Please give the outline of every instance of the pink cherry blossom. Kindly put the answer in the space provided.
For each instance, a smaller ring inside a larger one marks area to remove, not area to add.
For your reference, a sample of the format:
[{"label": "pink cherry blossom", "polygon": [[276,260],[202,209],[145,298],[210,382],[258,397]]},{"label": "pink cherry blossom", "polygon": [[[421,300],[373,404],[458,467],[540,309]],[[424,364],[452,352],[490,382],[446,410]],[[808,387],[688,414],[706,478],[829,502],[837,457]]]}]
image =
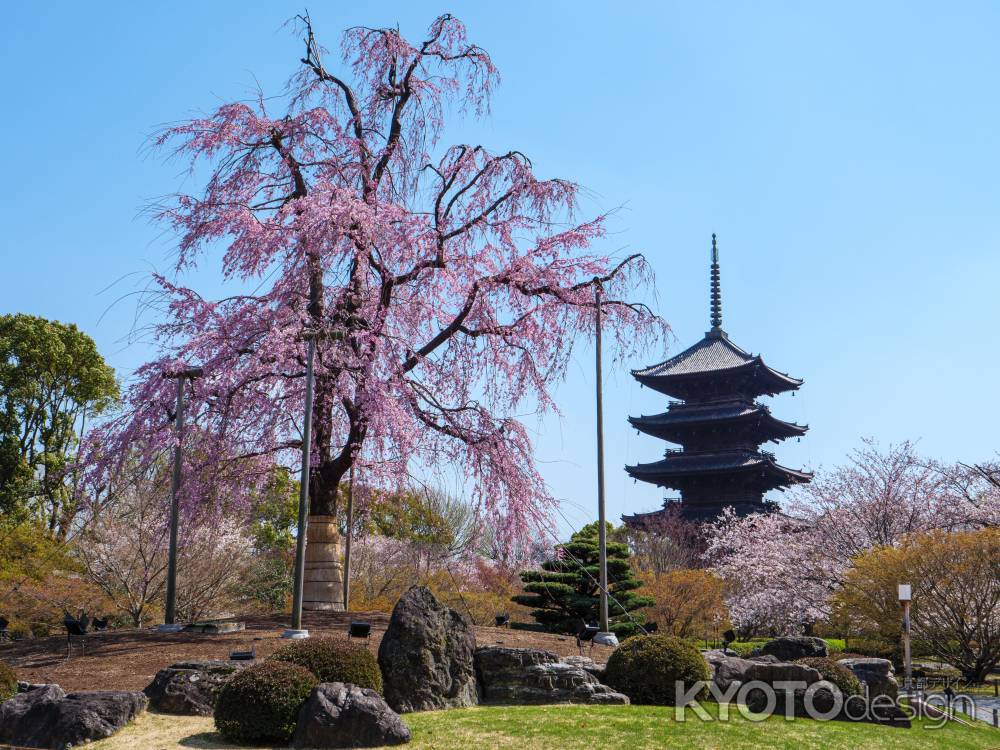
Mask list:
[{"label": "pink cherry blossom", "polygon": [[397,488],[415,471],[446,465],[457,467],[498,536],[513,540],[546,519],[553,500],[536,468],[530,434],[515,415],[528,408],[538,414],[555,410],[554,388],[565,376],[576,340],[594,330],[594,282],[603,284],[606,334],[620,357],[646,350],[666,333],[666,324],[628,298],[653,279],[640,254],[617,259],[592,249],[604,234],[605,215],[576,219],[578,186],[565,180],[538,178],[528,157],[516,150],[496,153],[475,144],[438,145],[449,111],[485,114],[499,75],[487,52],[468,41],[460,21],[445,14],[433,21],[424,40],[411,44],[394,29],[351,28],[344,34],[341,65],[333,65],[316,40],[308,16],[296,21],[305,41],[301,68],[290,78],[285,98],[228,103],[207,116],[167,128],[153,142],[189,164],[194,179],[206,175],[201,191],[164,200],[153,213],[178,236],[177,270],[218,264],[224,277],[247,292],[211,300],[163,275],[154,278],[165,315],[155,328],[158,356],[135,372],[123,413],[91,436],[92,482],[107,491],[117,465],[138,451],[150,460],[171,448],[175,381],[161,378],[167,370],[198,363],[205,373],[191,385],[187,418],[197,438],[186,446],[185,501],[236,504],[250,496],[275,463],[297,464],[305,389],[305,329],[319,331],[313,416],[311,512],[337,513],[337,487],[353,464],[369,487]]}]

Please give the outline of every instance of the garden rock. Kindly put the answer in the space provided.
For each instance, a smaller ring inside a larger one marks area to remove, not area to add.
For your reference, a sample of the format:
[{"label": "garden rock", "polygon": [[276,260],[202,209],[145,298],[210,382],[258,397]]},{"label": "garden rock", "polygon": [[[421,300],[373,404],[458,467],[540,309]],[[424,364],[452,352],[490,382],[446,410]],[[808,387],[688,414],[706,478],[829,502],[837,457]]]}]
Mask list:
[{"label": "garden rock", "polygon": [[478,702],[474,665],[475,637],[472,628],[462,615],[438,601],[426,587],[413,586],[397,602],[378,651],[378,661],[383,675],[385,700],[395,711],[404,712],[471,706]]},{"label": "garden rock", "polygon": [[879,695],[885,695],[894,700],[898,697],[898,684],[894,676],[891,662],[887,659],[875,658],[840,658],[839,663],[852,671],[856,677],[867,685],[869,696],[873,698]]},{"label": "garden rock", "polygon": [[67,694],[57,685],[47,685],[17,695],[0,705],[0,742],[21,746],[58,750],[111,736],[131,721],[147,707],[147,697],[139,692],[84,692]]},{"label": "garden rock", "polygon": [[41,733],[45,731],[47,722],[55,711],[55,706],[65,698],[65,692],[57,685],[48,685],[22,692],[0,704],[0,743],[25,746],[48,747]]},{"label": "garden rock", "polygon": [[769,641],[761,647],[761,655],[773,655],[783,662],[787,662],[809,657],[824,657],[828,655],[828,645],[822,638],[808,636],[783,636]]},{"label": "garden rock", "polygon": [[[834,719],[857,722],[873,723],[901,728],[911,728],[910,717],[892,701],[884,697],[868,703],[862,696],[850,696],[842,700],[838,708],[838,701],[831,690],[824,686],[812,691],[807,707],[807,689],[795,689],[790,697],[787,692],[777,691],[776,702],[770,715],[806,718]],[[747,694],[745,703],[748,709],[756,713],[763,713],[769,708],[766,695],[760,689],[750,689]],[[813,714],[809,713],[808,707],[812,708]]]},{"label": "garden rock", "polygon": [[[808,689],[795,689],[789,701],[788,691],[777,691],[776,702],[769,715],[775,715],[788,717],[815,718],[819,715],[834,718],[828,715],[837,707],[837,701],[832,691],[821,687],[810,694],[809,705],[815,713],[811,716],[807,708],[806,694]],[[748,709],[755,713],[763,713],[769,708],[767,704],[768,700],[764,692],[758,689],[750,689],[747,694],[745,703]]]},{"label": "garden rock", "polygon": [[143,691],[149,699],[151,708],[168,713],[205,716],[212,716],[220,689],[235,673],[253,662],[242,661],[213,660],[179,662],[159,671],[152,682]]},{"label": "garden rock", "polygon": [[600,683],[596,677],[578,663],[560,662],[555,654],[543,650],[494,647],[478,648],[475,655],[476,671],[483,701],[488,703],[525,704],[585,703],[590,704],[628,704],[628,697]]},{"label": "garden rock", "polygon": [[600,681],[603,677],[606,669],[606,664],[599,664],[589,657],[573,655],[561,657],[561,662],[580,667],[594,676]]},{"label": "garden rock", "polygon": [[410,731],[398,714],[393,711],[376,691],[340,682],[321,684],[314,688],[307,701],[300,710],[297,725],[292,743],[294,747],[325,748],[344,748],[377,747],[402,744],[410,740]]},{"label": "garden rock", "polygon": [[714,683],[724,692],[734,683],[742,684],[753,681],[759,681],[770,684],[780,681],[802,681],[809,685],[822,679],[821,674],[816,670],[801,664],[791,663],[770,663],[730,656],[723,656],[720,651],[706,653],[705,657],[712,671]]},{"label": "garden rock", "polygon": [[34,690],[45,687],[49,687],[52,683],[30,683],[23,681],[18,681],[17,686],[17,692],[20,693],[28,692]]}]

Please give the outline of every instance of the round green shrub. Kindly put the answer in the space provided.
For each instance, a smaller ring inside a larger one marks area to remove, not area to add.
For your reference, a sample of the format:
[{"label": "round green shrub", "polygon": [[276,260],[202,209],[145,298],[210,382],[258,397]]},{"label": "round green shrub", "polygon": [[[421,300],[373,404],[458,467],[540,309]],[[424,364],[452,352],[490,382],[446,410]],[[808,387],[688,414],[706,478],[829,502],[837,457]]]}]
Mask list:
[{"label": "round green shrub", "polygon": [[[676,681],[682,681],[684,689],[682,693],[698,681],[708,682],[710,675],[708,665],[695,645],[674,636],[655,634],[635,636],[623,642],[609,658],[605,674],[605,683],[628,696],[632,703],[651,705],[675,705],[679,697],[676,688]],[[707,696],[706,686],[695,697],[700,699]]]},{"label": "round green shrub", "polygon": [[269,659],[298,665],[310,671],[322,682],[341,682],[348,683],[382,692],[382,676],[376,659],[366,648],[360,647],[342,640],[330,638],[317,638],[291,642],[274,653]]},{"label": "round green shrub", "polygon": [[13,696],[17,693],[17,680],[13,669],[5,663],[0,662],[0,704]]},{"label": "round green shrub", "polygon": [[851,670],[828,657],[808,657],[797,660],[799,663],[819,671],[823,679],[835,685],[845,697],[855,695],[860,695],[862,691],[861,683]]},{"label": "round green shrub", "polygon": [[268,661],[240,671],[221,688],[215,710],[215,725],[225,738],[238,743],[288,742],[294,731],[299,710],[319,681],[313,674],[301,666],[277,661]]}]

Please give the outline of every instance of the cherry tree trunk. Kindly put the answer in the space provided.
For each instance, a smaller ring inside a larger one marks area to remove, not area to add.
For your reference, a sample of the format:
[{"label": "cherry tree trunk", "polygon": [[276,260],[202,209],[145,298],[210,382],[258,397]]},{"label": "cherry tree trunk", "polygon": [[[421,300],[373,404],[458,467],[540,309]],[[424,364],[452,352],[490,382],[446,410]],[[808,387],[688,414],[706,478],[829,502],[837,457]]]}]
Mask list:
[{"label": "cherry tree trunk", "polygon": [[306,537],[304,586],[303,591],[303,609],[310,611],[343,611],[343,574],[340,538],[336,518],[332,515],[310,515]]}]

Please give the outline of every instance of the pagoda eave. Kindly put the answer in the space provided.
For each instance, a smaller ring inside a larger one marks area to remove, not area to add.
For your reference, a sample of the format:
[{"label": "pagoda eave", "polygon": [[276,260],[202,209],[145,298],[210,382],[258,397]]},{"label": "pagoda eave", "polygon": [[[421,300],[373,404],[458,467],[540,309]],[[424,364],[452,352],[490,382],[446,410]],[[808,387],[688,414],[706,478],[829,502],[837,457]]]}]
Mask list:
[{"label": "pagoda eave", "polygon": [[729,368],[671,374],[655,374],[645,370],[632,370],[633,377],[643,385],[665,395],[677,398],[685,398],[692,392],[704,389],[706,385],[725,379],[740,383],[750,393],[773,396],[785,392],[798,390],[804,381],[772,369],[758,356],[743,364]]},{"label": "pagoda eave", "polygon": [[644,433],[670,442],[683,444],[686,437],[697,431],[715,428],[743,427],[760,436],[762,442],[768,440],[775,441],[792,437],[802,437],[808,430],[808,426],[784,421],[776,418],[765,408],[749,409],[719,416],[703,409],[687,411],[684,407],[655,415],[645,415],[638,417],[629,417],[630,424],[636,429]]},{"label": "pagoda eave", "polygon": [[674,489],[683,489],[688,480],[714,475],[720,477],[734,478],[739,476],[748,477],[758,474],[766,481],[758,483],[771,489],[812,481],[812,473],[788,468],[776,463],[773,459],[763,456],[732,456],[687,454],[680,452],[656,462],[624,467],[629,475],[635,479]]}]

